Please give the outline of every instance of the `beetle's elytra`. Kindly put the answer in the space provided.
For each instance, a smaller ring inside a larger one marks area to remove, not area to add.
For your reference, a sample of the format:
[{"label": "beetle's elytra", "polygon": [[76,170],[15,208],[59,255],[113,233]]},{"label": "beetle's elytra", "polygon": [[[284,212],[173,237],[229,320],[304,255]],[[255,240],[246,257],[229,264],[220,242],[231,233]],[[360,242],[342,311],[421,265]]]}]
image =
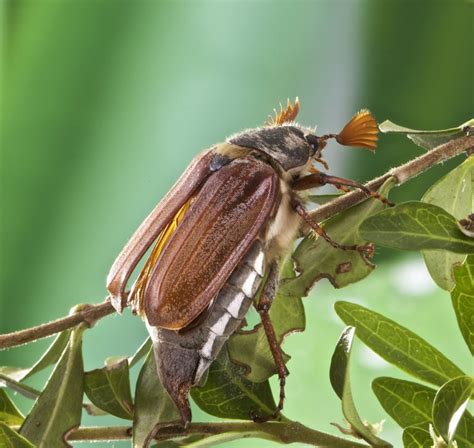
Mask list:
[{"label": "beetle's elytra", "polygon": [[[355,115],[340,133],[320,136],[294,122],[300,106],[297,99],[294,105],[290,103],[264,126],[237,134],[197,156],[172,188],[140,226],[119,255],[110,271],[107,282],[114,306],[120,312],[128,301],[144,319],[153,341],[158,373],[163,384],[180,411],[184,425],[192,419],[188,399],[190,388],[199,383],[228,338],[238,329],[250,306],[254,304],[261,317],[279,373],[281,388],[280,401],[274,415],[255,418],[261,420],[276,416],[283,406],[285,377],[287,373],[268,313],[278,282],[278,265],[290,250],[303,220],[318,234],[340,249],[368,251],[371,246],[343,246],[331,240],[305,210],[305,190],[329,183],[360,187],[352,181],[326,175],[315,168],[312,163],[319,162],[326,166],[321,154],[328,138],[335,138],[340,144],[375,149],[378,130],[375,120],[367,110]],[[127,282],[137,264],[154,242],[154,248],[129,293],[125,293]]]}]

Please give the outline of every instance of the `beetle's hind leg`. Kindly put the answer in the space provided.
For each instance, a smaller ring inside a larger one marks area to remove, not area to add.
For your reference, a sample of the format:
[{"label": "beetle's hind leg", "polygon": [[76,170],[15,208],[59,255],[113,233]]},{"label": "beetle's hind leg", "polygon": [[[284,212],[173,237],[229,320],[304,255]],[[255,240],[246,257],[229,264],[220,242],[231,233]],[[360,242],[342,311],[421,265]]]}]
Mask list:
[{"label": "beetle's hind leg", "polygon": [[285,365],[281,348],[278,342],[269,314],[269,310],[276,294],[279,276],[278,265],[275,261],[270,267],[270,270],[258,302],[256,305],[256,309],[260,316],[261,320],[267,339],[278,373],[280,387],[279,400],[278,404],[274,412],[265,416],[252,415],[253,422],[262,423],[277,418],[280,414],[284,407],[286,378],[289,373]]},{"label": "beetle's hind leg", "polygon": [[373,256],[374,248],[373,244],[371,243],[360,245],[344,245],[337,242],[333,240],[317,222],[313,220],[302,204],[295,200],[294,199],[293,204],[294,210],[299,214],[312,230],[316,234],[323,238],[331,245],[335,248],[343,250],[353,250],[357,251],[366,256],[371,257]]}]

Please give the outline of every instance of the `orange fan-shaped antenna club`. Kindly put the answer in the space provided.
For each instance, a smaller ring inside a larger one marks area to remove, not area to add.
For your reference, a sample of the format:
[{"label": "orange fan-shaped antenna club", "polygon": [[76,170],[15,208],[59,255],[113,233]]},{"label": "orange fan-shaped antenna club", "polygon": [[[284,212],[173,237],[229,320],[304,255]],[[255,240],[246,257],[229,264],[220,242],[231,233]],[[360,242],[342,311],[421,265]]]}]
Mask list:
[{"label": "orange fan-shaped antenna club", "polygon": [[340,133],[335,136],[336,141],[341,145],[357,147],[363,147],[373,151],[377,147],[378,134],[379,130],[375,119],[369,111],[364,109],[355,114],[351,120],[347,123]]}]

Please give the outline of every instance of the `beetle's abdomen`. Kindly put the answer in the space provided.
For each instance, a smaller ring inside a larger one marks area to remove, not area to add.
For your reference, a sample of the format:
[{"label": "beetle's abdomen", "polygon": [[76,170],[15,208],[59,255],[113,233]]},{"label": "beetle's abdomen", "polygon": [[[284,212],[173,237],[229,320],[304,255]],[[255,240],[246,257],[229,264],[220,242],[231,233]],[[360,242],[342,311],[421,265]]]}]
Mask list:
[{"label": "beetle's abdomen", "polygon": [[182,413],[184,422],[190,421],[191,416],[187,396],[191,387],[199,383],[205,373],[222,348],[227,339],[237,330],[246,314],[259,287],[264,273],[265,261],[264,251],[261,243],[258,239],[216,296],[207,312],[195,326],[188,330],[176,331],[149,326],[149,331],[154,343],[154,351],[159,375],[163,385],[176,403]]}]

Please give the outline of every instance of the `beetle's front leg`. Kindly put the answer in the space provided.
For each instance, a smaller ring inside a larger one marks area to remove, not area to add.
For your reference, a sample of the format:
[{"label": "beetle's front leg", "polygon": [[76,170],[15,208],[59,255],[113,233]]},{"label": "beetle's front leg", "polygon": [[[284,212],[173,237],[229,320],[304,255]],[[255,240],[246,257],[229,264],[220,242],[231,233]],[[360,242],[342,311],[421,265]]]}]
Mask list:
[{"label": "beetle's front leg", "polygon": [[293,189],[298,190],[305,190],[326,185],[332,185],[346,192],[345,187],[350,187],[358,189],[365,193],[368,196],[381,201],[383,203],[390,206],[394,206],[394,203],[378,193],[353,180],[325,174],[319,171],[312,172],[312,174],[302,177],[294,182]]},{"label": "beetle's front leg", "polygon": [[270,270],[258,302],[256,305],[256,309],[260,316],[261,320],[269,345],[278,373],[280,388],[279,401],[276,409],[272,414],[265,416],[259,416],[253,415],[252,417],[255,422],[262,423],[277,418],[283,409],[285,397],[285,390],[286,377],[289,373],[284,362],[282,351],[277,339],[269,314],[269,310],[276,294],[279,278],[279,268],[277,262],[273,262],[270,266]]},{"label": "beetle's front leg", "polygon": [[372,243],[361,245],[344,245],[337,242],[333,240],[317,222],[313,220],[302,204],[297,200],[293,198],[292,204],[294,209],[303,219],[308,225],[315,233],[323,238],[330,244],[335,248],[343,250],[355,250],[367,256],[372,257],[373,255],[374,248]]}]

